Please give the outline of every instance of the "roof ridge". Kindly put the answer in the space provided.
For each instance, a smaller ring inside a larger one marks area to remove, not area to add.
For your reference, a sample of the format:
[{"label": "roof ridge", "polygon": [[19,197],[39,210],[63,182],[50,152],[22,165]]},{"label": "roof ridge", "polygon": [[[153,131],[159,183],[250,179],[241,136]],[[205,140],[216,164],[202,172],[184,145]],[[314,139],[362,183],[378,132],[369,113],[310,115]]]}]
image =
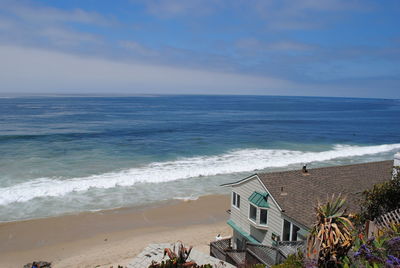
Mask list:
[{"label": "roof ridge", "polygon": [[[367,162],[352,164],[340,165],[336,165],[321,167],[319,167],[307,169],[309,172],[315,170],[327,169],[341,167],[359,166],[364,165],[377,164],[387,162],[393,162],[393,160],[385,160],[381,161]],[[256,175],[275,174],[287,173],[292,172],[297,172],[302,170],[300,169],[294,169],[290,170],[278,171],[267,172],[255,173],[249,177]]]}]

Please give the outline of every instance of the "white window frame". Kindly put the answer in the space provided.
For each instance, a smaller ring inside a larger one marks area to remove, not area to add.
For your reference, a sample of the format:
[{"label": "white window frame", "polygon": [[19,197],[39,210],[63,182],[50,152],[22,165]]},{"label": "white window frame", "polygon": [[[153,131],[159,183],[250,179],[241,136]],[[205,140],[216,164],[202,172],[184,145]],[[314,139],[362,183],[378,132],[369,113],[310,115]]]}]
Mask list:
[{"label": "white window frame", "polygon": [[[236,207],[235,208],[240,210],[240,200],[241,198],[239,194],[233,191],[232,192],[232,207]],[[239,203],[239,207],[238,204],[238,202]],[[239,199],[239,202],[238,201]]]},{"label": "white window frame", "polygon": [[[283,239],[284,227],[284,222],[285,220],[290,223],[289,240],[287,241],[292,241],[292,242],[295,240],[292,240],[293,228],[294,225],[298,227],[299,229],[298,233],[301,229],[301,227],[300,227],[292,222],[293,221],[288,220],[284,218],[282,218],[282,226],[281,239]],[[297,240],[296,240],[294,241],[299,241]]]},{"label": "white window frame", "polygon": [[[248,219],[256,228],[263,229],[267,229],[268,225],[268,219],[269,209],[262,207],[257,206],[251,203],[249,203],[248,218]],[[267,224],[261,224],[260,219],[261,221],[261,209],[266,210],[267,212]],[[251,206],[255,207],[256,209],[256,218],[255,220],[250,218],[250,212]]]},{"label": "white window frame", "polygon": [[[259,214],[260,215],[259,220],[259,224],[260,226],[264,226],[264,227],[268,226],[268,216],[269,212],[267,208],[261,208],[260,206],[259,211],[260,211]],[[261,210],[265,210],[267,214],[266,221],[265,225],[264,223],[261,223]]]},{"label": "white window frame", "polygon": [[[253,223],[256,225],[257,225],[257,215],[258,207],[254,205],[250,204],[249,204],[248,219]],[[254,207],[255,209],[256,214],[255,215],[255,219],[252,219],[250,216],[251,208]]]}]

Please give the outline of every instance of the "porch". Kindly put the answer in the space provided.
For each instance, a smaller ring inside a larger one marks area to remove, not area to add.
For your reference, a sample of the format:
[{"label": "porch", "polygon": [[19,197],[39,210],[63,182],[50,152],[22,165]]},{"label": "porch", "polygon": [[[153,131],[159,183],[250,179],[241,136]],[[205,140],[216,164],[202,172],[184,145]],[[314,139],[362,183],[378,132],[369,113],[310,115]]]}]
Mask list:
[{"label": "porch", "polygon": [[295,253],[299,250],[303,250],[305,243],[304,241],[298,241],[294,242],[286,241],[278,242],[277,245],[272,247],[264,245],[250,243],[248,242],[242,250],[237,250],[232,248],[232,238],[225,239],[210,242],[210,255],[214,257],[234,265],[241,268],[260,263],[266,265],[266,267],[270,267],[273,265],[283,262],[289,254]]}]

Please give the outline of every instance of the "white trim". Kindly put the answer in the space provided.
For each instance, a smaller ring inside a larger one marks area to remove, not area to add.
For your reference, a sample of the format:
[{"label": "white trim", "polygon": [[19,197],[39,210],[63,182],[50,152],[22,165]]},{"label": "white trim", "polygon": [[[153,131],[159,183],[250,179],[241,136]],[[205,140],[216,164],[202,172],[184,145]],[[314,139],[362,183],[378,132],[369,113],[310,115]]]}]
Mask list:
[{"label": "white trim", "polygon": [[281,214],[282,219],[286,219],[288,221],[293,223],[301,229],[308,231],[311,230],[310,228],[302,224],[288,216],[284,214]]},{"label": "white trim", "polygon": [[240,211],[240,208],[234,205],[232,205],[232,207]]},{"label": "white trim", "polygon": [[291,221],[290,223],[290,230],[289,237],[289,241],[292,241],[293,225],[294,225]]},{"label": "white trim", "polygon": [[269,228],[269,226],[268,225],[264,225],[258,224],[251,219],[249,217],[248,219],[251,225],[253,225],[255,228],[264,230],[268,230]]},{"label": "white trim", "polygon": [[252,179],[257,176],[258,178],[257,174],[252,174],[254,175],[250,175],[250,176],[238,181],[231,183],[222,184],[221,186],[224,187],[236,186],[240,184],[244,183],[251,179]]},{"label": "white trim", "polygon": [[[240,210],[240,206],[237,206],[238,202],[238,195],[240,200],[241,199],[241,195],[234,191],[232,191],[231,200],[231,206],[239,210]],[[234,194],[236,195],[235,198],[235,203],[233,202],[233,198]],[[239,201],[240,203],[242,202],[240,201]]]},{"label": "white trim", "polygon": [[[258,210],[257,206],[255,206],[249,203],[249,207],[248,216],[249,220],[250,220],[256,224],[257,226],[257,214]],[[253,206],[256,210],[255,221],[252,221],[254,220],[250,218],[251,207]]]},{"label": "white trim", "polygon": [[283,210],[279,205],[277,201],[276,201],[272,195],[268,190],[261,180],[258,176],[258,174],[254,174],[240,181],[235,182],[227,184],[224,184],[221,186],[225,187],[229,186],[234,187],[232,186],[237,186],[248,181],[252,179],[257,178],[259,182],[271,198],[280,211],[282,212]]},{"label": "white trim", "polygon": [[248,218],[248,219],[253,225],[257,226],[257,224],[254,220],[249,217]]},{"label": "white trim", "polygon": [[[295,241],[293,240],[292,240],[293,228],[293,226],[297,226],[299,228],[298,232],[303,229],[295,223],[294,223],[291,221],[282,217],[282,229],[281,236],[281,241],[285,241],[287,240],[282,240],[283,239],[284,229],[284,222],[285,220],[290,223],[289,238],[289,240],[287,241]],[[298,241],[298,240],[294,240],[296,241]]]},{"label": "white trim", "polygon": [[279,205],[277,201],[276,201],[272,195],[268,190],[264,184],[263,184],[261,180],[256,173],[255,175],[259,181],[262,186],[269,195],[280,211],[282,212],[283,210]]},{"label": "white trim", "polygon": [[[268,226],[269,218],[268,220],[269,216],[269,209],[265,208],[259,208],[259,216],[260,214],[259,221],[259,225],[262,226]],[[266,222],[267,222],[266,224],[262,224],[261,221],[261,210],[266,210],[267,214]]]}]

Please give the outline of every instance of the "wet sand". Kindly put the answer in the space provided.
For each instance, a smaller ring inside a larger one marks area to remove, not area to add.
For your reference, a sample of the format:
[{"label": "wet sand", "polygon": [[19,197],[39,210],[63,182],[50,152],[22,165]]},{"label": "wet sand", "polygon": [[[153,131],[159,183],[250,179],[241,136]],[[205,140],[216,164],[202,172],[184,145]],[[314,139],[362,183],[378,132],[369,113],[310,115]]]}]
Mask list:
[{"label": "wet sand", "polygon": [[135,256],[150,243],[176,242],[180,240],[189,245],[193,245],[197,249],[206,253],[210,252],[207,244],[219,233],[223,236],[229,236],[231,231],[226,222],[229,216],[225,210],[230,209],[229,196],[223,195],[208,195],[193,201],[172,201],[157,204],[151,207],[124,208],[41,219],[4,223],[0,223],[0,267],[21,267],[25,264],[37,260],[51,261],[55,267],[107,267],[121,265],[125,265]]}]

